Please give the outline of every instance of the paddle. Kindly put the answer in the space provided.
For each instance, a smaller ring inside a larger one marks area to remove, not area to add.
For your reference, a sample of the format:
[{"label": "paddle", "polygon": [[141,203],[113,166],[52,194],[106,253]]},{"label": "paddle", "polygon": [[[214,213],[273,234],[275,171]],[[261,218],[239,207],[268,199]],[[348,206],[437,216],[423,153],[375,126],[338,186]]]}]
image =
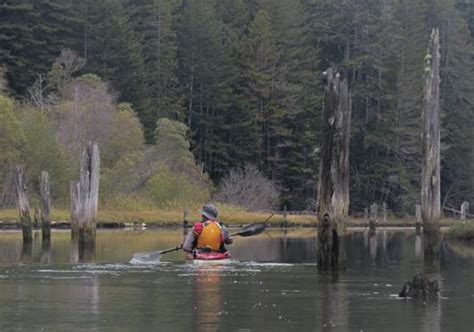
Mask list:
[{"label": "paddle", "polygon": [[[143,252],[135,253],[132,258],[131,263],[138,262],[142,263],[151,262],[158,262],[161,255],[172,252],[182,249],[183,244],[181,244],[178,246],[160,251],[152,252]],[[266,222],[275,214],[271,214],[265,221],[252,224],[248,225],[244,227],[239,231],[231,234],[231,236],[238,236],[247,237],[260,234],[264,231],[266,227]]]}]

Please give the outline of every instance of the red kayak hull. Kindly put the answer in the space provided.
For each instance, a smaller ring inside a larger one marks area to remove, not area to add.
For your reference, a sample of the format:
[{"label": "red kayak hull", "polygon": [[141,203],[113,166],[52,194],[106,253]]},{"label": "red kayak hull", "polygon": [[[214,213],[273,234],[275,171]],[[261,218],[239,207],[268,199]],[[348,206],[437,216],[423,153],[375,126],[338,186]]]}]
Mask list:
[{"label": "red kayak hull", "polygon": [[187,259],[197,261],[195,260],[206,261],[216,261],[230,259],[231,257],[230,253],[228,252],[221,253],[219,252],[197,252],[193,255],[187,255]]}]

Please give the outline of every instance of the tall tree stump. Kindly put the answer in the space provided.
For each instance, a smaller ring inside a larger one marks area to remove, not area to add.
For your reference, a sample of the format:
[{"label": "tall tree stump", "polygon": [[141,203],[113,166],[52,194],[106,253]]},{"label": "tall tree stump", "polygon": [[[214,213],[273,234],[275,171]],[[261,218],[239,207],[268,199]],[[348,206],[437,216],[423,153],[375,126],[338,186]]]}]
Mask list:
[{"label": "tall tree stump", "polygon": [[416,203],[415,210],[415,223],[416,229],[417,231],[421,231],[421,225],[422,221],[421,212],[421,205],[417,204]]},{"label": "tall tree stump", "polygon": [[370,233],[376,234],[375,233],[377,224],[378,216],[378,207],[376,203],[372,203],[370,207],[370,212],[369,227]]},{"label": "tall tree stump", "polygon": [[96,229],[98,204],[100,165],[99,149],[96,143],[90,143],[82,149],[80,167],[80,181],[71,183],[70,191],[71,225],[71,236],[73,241],[78,241],[79,257],[80,260],[87,257],[95,248]]},{"label": "tall tree stump", "polygon": [[22,166],[15,166],[15,178],[16,200],[17,207],[19,214],[19,219],[23,237],[23,243],[25,244],[32,243],[32,225],[31,218],[29,210],[29,201],[26,186],[24,170]]},{"label": "tall tree stump", "polygon": [[42,238],[42,242],[50,241],[51,232],[50,217],[50,193],[49,172],[43,171],[41,176],[40,183],[41,205],[41,218]]},{"label": "tall tree stump", "polygon": [[422,117],[423,121],[422,174],[421,203],[421,214],[423,222],[423,233],[424,257],[427,262],[439,259],[440,241],[440,220],[441,212],[440,189],[440,125],[439,112],[440,108],[439,99],[440,75],[440,52],[439,33],[438,29],[433,29],[426,57],[424,93],[424,101]]},{"label": "tall tree stump", "polygon": [[325,92],[325,97],[323,119],[323,127],[321,143],[321,156],[318,187],[318,218],[319,222],[318,233],[318,267],[322,270],[332,269],[336,270],[345,267],[345,250],[343,238],[345,231],[345,219],[348,215],[349,201],[349,153],[351,118],[351,95],[346,80],[342,79],[337,71],[332,67],[327,70],[327,86]]},{"label": "tall tree stump", "polygon": [[467,202],[463,202],[461,206],[460,217],[461,220],[466,220],[467,215],[469,212],[469,203]]}]

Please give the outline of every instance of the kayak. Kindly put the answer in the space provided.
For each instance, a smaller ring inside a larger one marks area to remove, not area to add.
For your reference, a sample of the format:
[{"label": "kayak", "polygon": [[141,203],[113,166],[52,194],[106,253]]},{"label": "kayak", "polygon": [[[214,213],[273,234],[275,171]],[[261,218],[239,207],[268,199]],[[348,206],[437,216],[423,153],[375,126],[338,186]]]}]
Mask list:
[{"label": "kayak", "polygon": [[210,264],[214,263],[219,264],[226,264],[231,262],[231,256],[229,252],[223,252],[225,253],[217,252],[208,252],[197,251],[193,255],[189,255],[188,254],[186,258],[196,264]]}]

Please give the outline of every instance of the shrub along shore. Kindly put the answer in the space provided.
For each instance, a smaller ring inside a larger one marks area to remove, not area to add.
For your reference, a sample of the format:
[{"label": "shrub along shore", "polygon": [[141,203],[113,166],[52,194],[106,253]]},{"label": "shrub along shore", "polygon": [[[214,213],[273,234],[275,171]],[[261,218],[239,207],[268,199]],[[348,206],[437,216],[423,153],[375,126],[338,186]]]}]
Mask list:
[{"label": "shrub along shore", "polygon": [[[182,227],[183,224],[184,214],[182,209],[170,209],[166,210],[156,209],[151,210],[135,211],[107,210],[99,210],[98,215],[98,227],[109,228],[116,228],[140,226],[145,226],[150,228],[171,227]],[[272,214],[269,212],[248,212],[242,209],[224,206],[220,208],[221,214],[220,219],[227,225],[231,227],[238,227],[248,224],[266,220]],[[288,214],[286,223],[287,227],[317,227],[317,219],[315,215],[311,214]],[[14,228],[18,227],[18,213],[16,209],[0,209],[0,229],[10,228]],[[52,224],[52,228],[68,228],[70,216],[69,211],[64,209],[53,209],[51,216]],[[388,218],[386,225],[382,222],[378,223],[376,227],[415,227],[415,222],[414,218]],[[267,222],[270,227],[285,227],[285,221],[282,213],[276,213]],[[367,227],[367,221],[362,218],[354,218],[350,217],[347,222],[347,227]],[[197,207],[196,209],[189,209],[188,220],[189,224],[199,221],[200,217]],[[444,219],[440,222],[442,227],[446,227],[458,224],[460,222],[453,219]]]}]

